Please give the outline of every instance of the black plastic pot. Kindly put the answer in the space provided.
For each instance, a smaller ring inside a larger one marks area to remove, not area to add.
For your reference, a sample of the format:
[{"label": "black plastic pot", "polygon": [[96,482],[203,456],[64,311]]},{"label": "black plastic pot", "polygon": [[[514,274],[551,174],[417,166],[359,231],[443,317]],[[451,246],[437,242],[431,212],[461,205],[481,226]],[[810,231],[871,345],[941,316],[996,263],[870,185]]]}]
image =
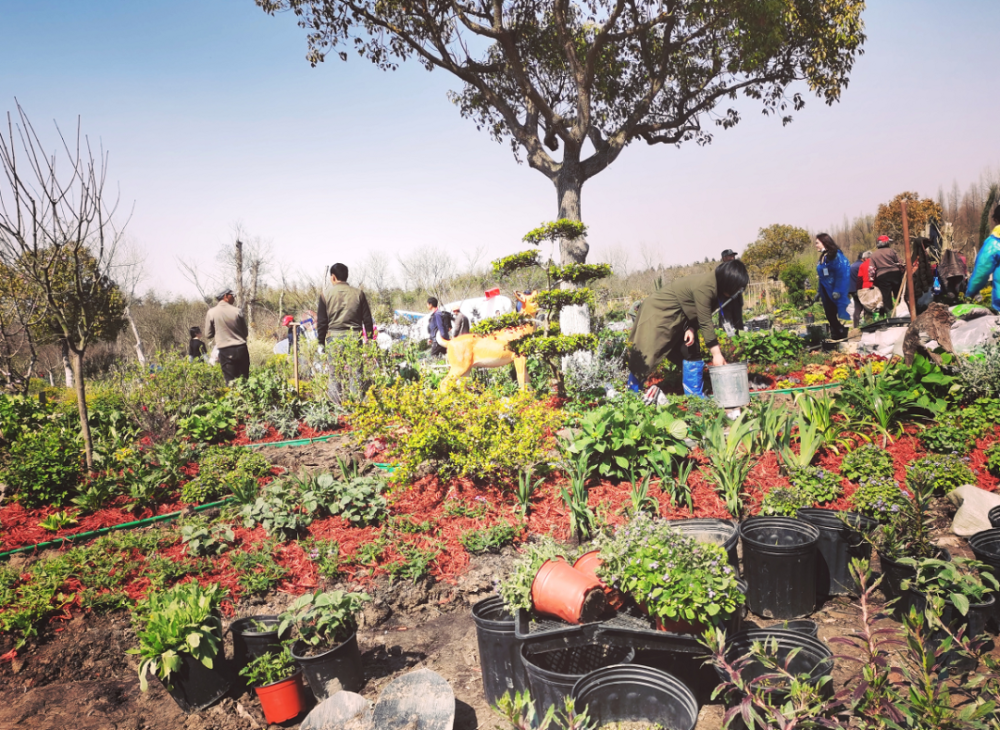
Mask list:
[{"label": "black plastic pot", "polygon": [[778,628],[793,631],[804,634],[813,638],[818,638],[818,625],[815,621],[807,619],[797,619],[783,622],[770,628]]},{"label": "black plastic pot", "polygon": [[633,648],[594,643],[565,648],[541,650],[528,641],[521,646],[521,656],[527,675],[532,699],[539,717],[543,716],[551,705],[561,709],[565,697],[570,695],[576,682],[585,675],[598,669],[614,665],[631,663],[635,655]]},{"label": "black plastic pot", "polygon": [[[771,627],[745,631],[728,638],[725,653],[727,661],[731,663],[750,653],[753,642],[763,643],[766,651],[770,652],[772,643],[776,643],[776,658],[783,667],[793,651],[798,650],[787,665],[790,673],[808,675],[810,684],[817,686],[824,676],[830,676],[834,665],[832,654],[828,647],[820,641],[803,633]],[[750,681],[770,672],[761,662],[751,660],[742,672],[742,679]],[[723,699],[727,709],[742,702],[743,696],[733,690]],[[780,706],[787,698],[787,694],[779,690],[771,695],[773,706]],[[823,686],[821,694],[829,700],[833,695],[833,684],[828,681]],[[737,720],[734,727],[744,727],[741,720]],[[720,670],[720,680],[726,679]]]},{"label": "black plastic pot", "polygon": [[818,528],[806,521],[784,517],[753,517],[741,523],[739,531],[743,542],[744,578],[748,585],[748,605],[751,612],[762,617],[784,619],[798,618],[811,614],[816,606]]},{"label": "black plastic pot", "polygon": [[[251,661],[267,653],[279,653],[281,649],[281,643],[278,636],[277,627],[280,621],[276,615],[257,615],[236,620],[230,626],[233,642],[234,670],[237,674],[242,669]],[[267,625],[268,630],[257,630],[254,623]]]},{"label": "black plastic pot", "polygon": [[473,605],[472,613],[476,628],[480,662],[485,696],[489,705],[493,706],[505,693],[523,692],[528,686],[527,674],[522,661],[520,652],[523,641],[515,636],[515,620],[506,610],[500,597],[494,595]]},{"label": "black plastic pot", "polygon": [[571,692],[577,709],[587,708],[588,715],[598,728],[619,722],[643,721],[674,730],[693,730],[697,722],[699,706],[691,691],[676,677],[652,668],[632,665],[617,665],[596,670],[577,680]]},{"label": "black plastic pot", "polygon": [[337,646],[322,653],[306,657],[302,654],[310,647],[299,640],[291,647],[291,654],[302,669],[311,690],[319,702],[341,690],[356,692],[362,687],[364,681],[360,651],[358,646],[356,631],[349,638]]},{"label": "black plastic pot", "polygon": [[[898,616],[908,614],[911,607],[916,605],[913,600],[916,594],[902,590],[901,584],[903,580],[908,580],[916,577],[915,569],[887,557],[880,552],[878,553],[882,575],[882,580],[880,587],[887,601],[898,599],[892,610]],[[939,548],[936,558],[950,561],[951,555],[945,548]]]},{"label": "black plastic pot", "polygon": [[990,523],[993,528],[997,528],[1000,527],[1000,506],[998,506],[990,509],[988,513],[988,518]]},{"label": "black plastic pot", "polygon": [[220,640],[220,654],[213,659],[213,668],[209,669],[187,652],[179,654],[181,665],[179,670],[171,674],[167,691],[183,711],[187,713],[199,711],[212,705],[226,695],[232,683],[232,675],[231,668],[225,658],[223,645]]},{"label": "black plastic pot", "polygon": [[670,526],[689,535],[701,542],[710,542],[720,545],[726,550],[729,563],[739,576],[739,564],[737,548],[739,539],[739,525],[731,520],[712,518],[697,518],[682,520],[670,520]]},{"label": "black plastic pot", "polygon": [[858,595],[858,586],[850,572],[850,561],[855,558],[870,560],[872,546],[864,541],[862,532],[870,531],[877,526],[877,522],[868,517],[854,513],[847,513],[848,527],[835,512],[816,508],[804,508],[797,511],[798,518],[806,521],[819,529],[819,539],[817,546],[818,557],[817,590],[819,597],[842,595]]}]

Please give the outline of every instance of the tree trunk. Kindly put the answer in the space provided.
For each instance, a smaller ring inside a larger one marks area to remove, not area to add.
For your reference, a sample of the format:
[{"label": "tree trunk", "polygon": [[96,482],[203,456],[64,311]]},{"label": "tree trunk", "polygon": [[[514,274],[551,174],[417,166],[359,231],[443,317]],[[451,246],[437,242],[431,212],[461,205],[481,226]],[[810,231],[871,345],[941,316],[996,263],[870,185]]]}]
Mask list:
[{"label": "tree trunk", "polygon": [[69,347],[67,341],[63,340],[61,343],[62,355],[62,360],[64,368],[65,379],[66,387],[71,389],[74,385],[74,373],[70,358]]},{"label": "tree trunk", "polygon": [[255,319],[254,306],[257,299],[258,285],[261,261],[258,257],[252,257],[250,267],[250,289],[249,298],[247,306],[247,320],[251,329],[255,326]]},{"label": "tree trunk", "polygon": [[236,306],[240,309],[245,311],[246,304],[244,287],[243,266],[243,244],[241,240],[236,240],[235,245],[234,266],[236,294]]},{"label": "tree trunk", "polygon": [[75,387],[78,403],[81,431],[85,447],[86,466],[89,471],[93,468],[93,443],[89,423],[85,386],[83,374],[83,352],[73,351],[73,362],[76,387]]},{"label": "tree trunk", "polygon": [[[563,166],[555,182],[557,190],[559,213],[559,219],[567,219],[575,221],[582,221],[581,214],[581,196],[583,181],[578,163],[569,162],[564,159]],[[565,239],[560,242],[560,263],[564,264],[575,263],[585,263],[589,248],[585,235],[574,239]]]},{"label": "tree trunk", "polygon": [[142,365],[146,365],[146,359],[142,345],[141,339],[136,325],[130,311],[130,307],[126,307],[124,313],[131,327],[131,329],[135,339],[135,348],[138,360]]}]

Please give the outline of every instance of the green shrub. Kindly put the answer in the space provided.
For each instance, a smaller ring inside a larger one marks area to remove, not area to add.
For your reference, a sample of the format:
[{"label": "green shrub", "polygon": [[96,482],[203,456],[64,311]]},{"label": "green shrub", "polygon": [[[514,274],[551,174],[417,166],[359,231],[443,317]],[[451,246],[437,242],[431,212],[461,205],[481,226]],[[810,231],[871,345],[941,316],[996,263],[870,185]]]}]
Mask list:
[{"label": "green shrub", "polygon": [[0,393],[0,443],[8,448],[21,437],[22,433],[36,431],[44,427],[54,420],[60,421],[60,425],[69,426],[68,420],[63,420],[56,414],[53,405],[42,406],[36,398],[17,395],[11,395]]},{"label": "green shrub", "polygon": [[968,357],[959,359],[960,367],[959,374],[966,394],[972,397],[994,399],[1000,398],[1000,337],[995,333],[993,339],[979,347],[975,353]]},{"label": "green shrub", "polygon": [[404,483],[411,482],[421,464],[431,461],[437,462],[440,477],[473,476],[481,480],[514,475],[519,469],[542,461],[551,442],[550,433],[561,425],[562,416],[524,392],[504,398],[488,391],[480,393],[460,384],[444,392],[423,389],[419,383],[398,383],[390,388],[370,390],[367,397],[356,409],[351,418],[354,437],[361,443],[372,438],[381,439],[390,447],[389,453],[396,461],[395,478]]},{"label": "green shrub", "polygon": [[12,445],[0,469],[0,482],[8,485],[18,501],[27,507],[50,506],[62,506],[75,490],[82,476],[83,469],[82,448],[77,434],[51,421],[35,431],[23,431]]},{"label": "green shrub", "polygon": [[331,474],[324,474],[317,478],[317,492],[320,497],[321,505],[332,515],[339,516],[358,527],[377,523],[385,517],[388,507],[386,499],[383,495],[386,485],[384,481],[376,476],[360,476],[347,480],[334,480]]},{"label": "green shrub", "polygon": [[239,575],[238,580],[241,587],[247,594],[254,595],[263,594],[275,587],[289,573],[288,569],[278,564],[273,556],[275,546],[271,543],[265,542],[244,551],[230,551],[229,556],[230,564]]},{"label": "green shrub", "polygon": [[776,487],[769,490],[762,500],[760,514],[767,516],[779,516],[796,517],[797,510],[801,508],[810,507],[814,501],[811,495],[796,488]]},{"label": "green shrub", "polygon": [[926,429],[920,433],[919,439],[926,449],[931,452],[945,454],[955,454],[964,455],[968,453],[971,447],[971,436],[959,427],[948,425],[939,425]]},{"label": "green shrub", "polygon": [[789,477],[792,487],[800,491],[814,502],[819,503],[829,502],[838,498],[841,492],[841,482],[840,477],[837,473],[818,467],[807,466],[793,470]]},{"label": "green shrub", "polygon": [[995,444],[985,449],[986,463],[986,467],[990,474],[996,477],[1000,477],[1000,444]]},{"label": "green shrub", "polygon": [[186,437],[198,442],[211,443],[216,443],[230,439],[234,436],[237,423],[235,412],[230,405],[223,401],[213,403],[207,403],[196,405],[188,416],[177,419],[177,432],[179,436]]},{"label": "green shrub", "polygon": [[886,522],[903,507],[907,505],[910,498],[909,493],[901,489],[899,482],[890,477],[872,476],[860,478],[860,487],[851,495],[850,500],[853,511],[869,516],[882,522]]},{"label": "green shrub", "polygon": [[954,417],[961,428],[974,437],[979,438],[992,434],[996,424],[1000,423],[1000,400],[993,398],[979,398],[971,404],[966,406],[956,413]]},{"label": "green shrub", "polygon": [[469,553],[476,554],[491,552],[497,552],[507,545],[512,544],[521,532],[522,527],[505,523],[500,523],[491,527],[468,531],[461,534],[459,540]]},{"label": "green shrub", "polygon": [[266,413],[275,409],[292,409],[296,414],[299,407],[299,400],[294,388],[287,380],[287,375],[278,364],[269,364],[252,371],[249,377],[234,380],[226,397],[226,401],[230,408],[244,420],[264,419]]},{"label": "green shrub", "polygon": [[841,476],[853,482],[858,482],[863,479],[875,477],[892,478],[895,472],[894,462],[891,453],[872,444],[866,444],[845,455],[840,467]]},{"label": "green shrub", "polygon": [[975,474],[968,465],[968,458],[950,454],[936,454],[914,460],[907,466],[907,479],[908,483],[924,474],[933,482],[934,490],[939,493],[947,493],[960,486],[970,484],[975,485],[977,481]]}]

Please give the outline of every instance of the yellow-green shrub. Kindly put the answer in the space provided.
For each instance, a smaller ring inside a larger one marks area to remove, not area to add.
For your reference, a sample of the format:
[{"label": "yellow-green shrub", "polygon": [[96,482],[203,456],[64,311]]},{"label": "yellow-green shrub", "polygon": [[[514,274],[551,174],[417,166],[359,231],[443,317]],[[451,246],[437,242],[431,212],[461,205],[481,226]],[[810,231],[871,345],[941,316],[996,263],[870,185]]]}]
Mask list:
[{"label": "yellow-green shrub", "polygon": [[490,391],[478,392],[461,384],[442,392],[423,388],[419,383],[400,382],[388,388],[373,388],[351,417],[354,436],[361,442],[371,438],[380,438],[389,446],[391,456],[398,460],[395,478],[402,483],[411,482],[420,464],[433,460],[439,464],[438,472],[442,477],[469,476],[488,478],[511,475],[520,468],[541,461],[553,440],[553,433],[562,423],[562,415],[526,393],[503,398]]}]

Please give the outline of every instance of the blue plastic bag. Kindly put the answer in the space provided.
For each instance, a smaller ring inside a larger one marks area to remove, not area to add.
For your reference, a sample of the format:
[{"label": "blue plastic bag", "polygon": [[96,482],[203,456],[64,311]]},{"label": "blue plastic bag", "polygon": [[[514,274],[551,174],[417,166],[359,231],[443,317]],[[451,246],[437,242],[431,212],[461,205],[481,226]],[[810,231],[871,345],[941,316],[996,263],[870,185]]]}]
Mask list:
[{"label": "blue plastic bag", "polygon": [[704,361],[692,361],[686,360],[682,362],[682,376],[683,388],[685,395],[700,397],[704,397],[703,389],[704,373]]},{"label": "blue plastic bag", "polygon": [[627,384],[628,389],[634,392],[641,393],[642,391],[642,383],[632,373],[628,373]]}]

